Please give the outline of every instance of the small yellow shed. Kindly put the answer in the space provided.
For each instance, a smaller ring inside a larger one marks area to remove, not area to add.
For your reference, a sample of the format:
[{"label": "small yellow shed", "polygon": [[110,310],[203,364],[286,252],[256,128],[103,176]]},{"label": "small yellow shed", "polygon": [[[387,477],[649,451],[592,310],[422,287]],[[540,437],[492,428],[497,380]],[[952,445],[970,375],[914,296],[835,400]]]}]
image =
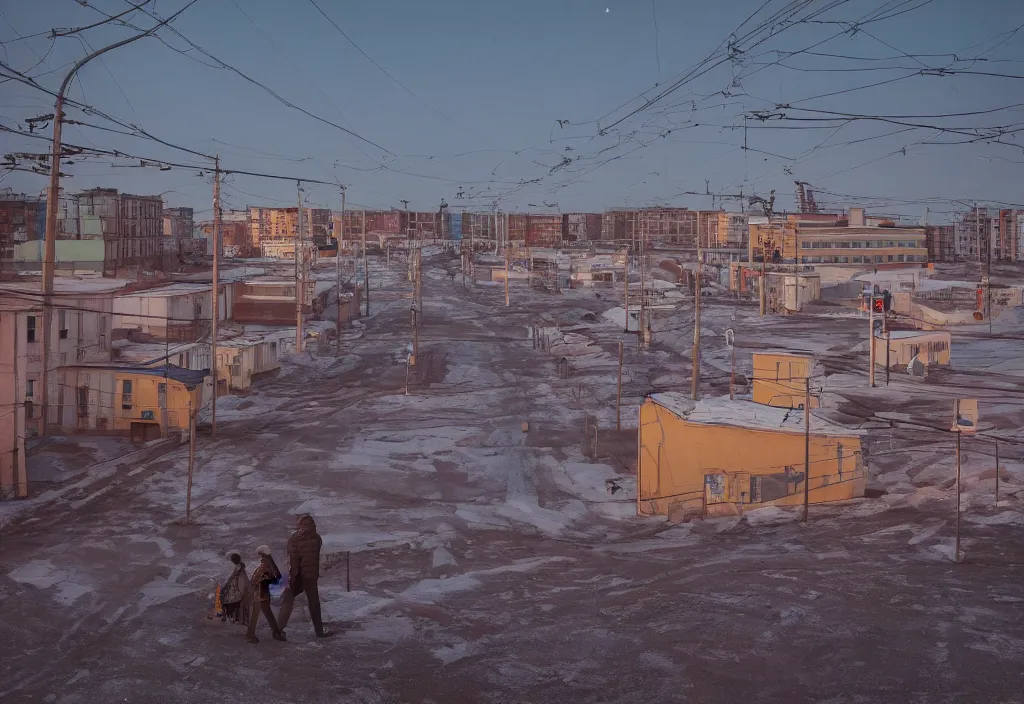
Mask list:
[{"label": "small yellow shed", "polygon": [[[807,378],[814,373],[813,357],[784,353],[754,353],[753,358],[752,398],[755,403],[784,408],[804,408]],[[819,407],[819,399],[811,393],[810,405],[811,409]]]},{"label": "small yellow shed", "polygon": [[[746,507],[802,504],[805,476],[805,440],[803,411],[770,407],[746,401],[711,398],[696,402],[674,391],[649,395],[640,406],[638,442],[638,513],[642,515],[671,515],[693,517],[734,514]],[[816,503],[844,500],[864,496],[866,472],[862,459],[860,438],[856,431],[837,426],[812,414],[809,441],[809,502]]]}]

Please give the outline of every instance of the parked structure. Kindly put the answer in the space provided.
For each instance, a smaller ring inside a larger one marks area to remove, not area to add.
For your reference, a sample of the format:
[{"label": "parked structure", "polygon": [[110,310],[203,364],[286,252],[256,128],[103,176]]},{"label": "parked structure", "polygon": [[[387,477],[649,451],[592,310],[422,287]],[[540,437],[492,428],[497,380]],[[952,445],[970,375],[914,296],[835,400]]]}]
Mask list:
[{"label": "parked structure", "polygon": [[278,335],[248,334],[221,341],[217,346],[218,362],[218,377],[217,392],[218,396],[249,390],[254,379],[279,369],[284,338],[291,337],[291,332],[284,331]]},{"label": "parked structure", "polygon": [[765,505],[794,505],[804,502],[805,461],[810,468],[809,502],[816,503],[863,497],[866,480],[859,435],[812,415],[809,439],[809,455],[805,455],[804,413],[747,402],[715,398],[694,402],[681,393],[669,392],[649,395],[640,406],[638,450],[638,513],[642,515],[666,515],[677,518],[726,515]]},{"label": "parked structure", "polygon": [[[784,408],[804,408],[807,378],[813,371],[814,363],[811,357],[779,352],[781,353],[753,353],[752,358],[753,369],[752,386],[752,400],[759,404]],[[819,400],[812,388],[810,405],[812,409],[819,407]]]},{"label": "parked structure", "polygon": [[801,311],[810,303],[821,298],[821,278],[819,274],[798,274],[768,271],[766,275],[766,293],[767,309],[772,312],[785,313],[793,313]]}]

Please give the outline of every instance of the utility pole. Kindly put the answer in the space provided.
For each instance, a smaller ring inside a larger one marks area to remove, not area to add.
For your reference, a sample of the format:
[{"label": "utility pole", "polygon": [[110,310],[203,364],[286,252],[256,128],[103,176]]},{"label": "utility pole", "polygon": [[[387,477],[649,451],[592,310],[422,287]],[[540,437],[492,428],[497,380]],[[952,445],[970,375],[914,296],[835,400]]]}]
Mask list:
[{"label": "utility pole", "polygon": [[362,253],[362,260],[364,272],[365,313],[367,317],[370,315],[370,289],[366,239],[365,216],[365,209],[363,215],[362,239],[361,243]]},{"label": "utility pole", "polygon": [[404,199],[399,202],[403,203],[405,215],[405,222],[406,226],[405,230],[406,238],[407,264],[407,276],[410,283],[413,279],[413,272],[412,268],[413,264],[413,256],[410,239],[409,207],[408,209],[409,200]]},{"label": "utility pole", "polygon": [[695,311],[694,338],[692,354],[692,361],[693,365],[692,376],[691,396],[694,401],[699,400],[700,396],[699,382],[700,378],[700,344],[701,322],[701,295],[702,283],[701,279],[702,269],[702,250],[698,239],[697,264],[695,287]]},{"label": "utility pole", "polygon": [[998,508],[999,498],[1000,467],[999,458],[999,443],[995,442],[996,477],[995,480],[995,504]]},{"label": "utility pole", "polygon": [[213,382],[213,392],[211,402],[211,437],[216,438],[216,401],[219,389],[218,370],[218,352],[217,348],[218,338],[219,306],[219,263],[221,246],[220,227],[220,178],[219,153],[215,158],[213,210],[214,221],[213,232],[212,305],[211,346],[211,371]]},{"label": "utility pole", "polygon": [[977,256],[977,260],[980,266],[981,260],[981,248],[980,225],[980,220],[979,209],[976,201],[975,200],[974,208],[976,236]]},{"label": "utility pole", "polygon": [[505,279],[504,283],[505,295],[505,304],[507,308],[510,304],[509,291],[509,277],[510,267],[511,251],[506,242],[505,251]]},{"label": "utility pole", "polygon": [[42,356],[42,373],[41,378],[42,410],[41,435],[46,435],[48,430],[49,386],[49,377],[51,350],[52,297],[53,293],[56,250],[58,201],[60,190],[60,162],[62,151],[62,125],[64,117],[63,106],[68,88],[78,71],[87,63],[105,53],[148,36],[174,20],[194,3],[190,3],[176,13],[161,21],[150,29],[92,52],[76,62],[65,76],[56,94],[53,117],[53,128],[47,193],[44,250],[42,268],[43,323],[41,336]]},{"label": "utility pole", "polygon": [[195,413],[190,400],[187,405],[187,409],[189,421],[189,453],[187,471],[186,512],[186,522],[190,523],[192,484],[193,486],[193,476],[195,452],[195,434],[196,432]]},{"label": "utility pole", "polygon": [[621,400],[622,380],[623,358],[623,344],[620,339],[618,346],[618,368],[617,387],[616,410],[616,430],[621,432]]},{"label": "utility pole", "polygon": [[625,289],[624,298],[625,320],[625,332],[629,333],[629,247],[624,248],[623,259],[624,285]]},{"label": "utility pole", "polygon": [[[638,316],[637,343],[637,349],[642,351],[644,342],[645,326],[645,267],[646,263],[645,244],[642,229],[639,236],[640,278],[639,282],[640,292],[640,298]],[[637,220],[634,218],[634,238],[637,234]]]},{"label": "utility pole", "polygon": [[417,327],[422,326],[423,310],[422,279],[422,242],[416,241],[415,270],[415,297],[417,309]]},{"label": "utility pole", "polygon": [[[361,212],[361,233],[364,241],[365,241],[366,229],[366,212],[365,207]],[[353,272],[355,272],[355,265],[353,261]],[[358,306],[355,312],[358,314]]]},{"label": "utility pole", "polygon": [[344,233],[346,209],[346,186],[340,185],[341,197],[341,219],[339,231],[336,237],[336,296],[337,300],[336,313],[336,356],[341,356],[341,340],[340,333],[342,320],[341,317],[341,297],[342,293],[341,278],[341,264],[342,244],[344,237]]},{"label": "utility pole", "polygon": [[302,262],[302,246],[303,242],[302,231],[302,194],[301,181],[297,181],[297,232],[294,250],[295,258],[296,304],[296,354],[302,353],[303,347],[303,306],[305,293],[304,288],[304,268]]},{"label": "utility pole", "polygon": [[805,435],[805,466],[804,489],[804,501],[803,522],[807,522],[809,509],[809,483],[810,477],[809,473],[810,465],[810,415],[811,411],[810,402],[810,377],[811,369],[809,364],[805,380],[804,417]]},{"label": "utility pole", "polygon": [[[960,563],[961,558],[960,541],[961,505],[961,432],[959,428],[959,424],[957,421],[956,440],[956,538],[954,562]],[[956,417],[959,418],[959,401],[958,399]]]},{"label": "utility pole", "polygon": [[869,317],[869,381],[870,387],[875,388],[875,356],[874,333],[874,293],[872,292],[868,299]]}]

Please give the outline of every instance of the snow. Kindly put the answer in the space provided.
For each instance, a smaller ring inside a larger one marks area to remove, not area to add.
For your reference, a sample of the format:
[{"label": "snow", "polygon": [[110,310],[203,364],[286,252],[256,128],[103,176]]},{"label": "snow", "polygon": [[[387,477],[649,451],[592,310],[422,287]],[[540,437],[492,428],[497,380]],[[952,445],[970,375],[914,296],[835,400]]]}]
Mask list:
[{"label": "snow", "polygon": [[[795,433],[804,433],[803,410],[778,408],[743,400],[730,400],[726,397],[708,397],[696,402],[692,401],[689,396],[679,392],[662,392],[649,395],[651,400],[677,416],[693,422],[763,430],[772,430]],[[840,426],[812,413],[810,425],[811,432],[857,436],[861,431]]]}]

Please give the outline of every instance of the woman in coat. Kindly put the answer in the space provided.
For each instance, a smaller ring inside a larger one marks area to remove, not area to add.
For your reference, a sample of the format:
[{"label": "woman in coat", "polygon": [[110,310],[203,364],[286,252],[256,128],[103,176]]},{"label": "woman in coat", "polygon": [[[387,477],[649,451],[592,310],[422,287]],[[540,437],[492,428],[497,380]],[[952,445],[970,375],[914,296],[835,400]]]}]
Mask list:
[{"label": "woman in coat", "polygon": [[230,619],[234,623],[248,624],[251,609],[252,589],[249,577],[246,571],[246,567],[238,551],[230,551],[228,556],[233,565],[232,571],[222,587],[221,600],[224,611],[224,620]]}]

